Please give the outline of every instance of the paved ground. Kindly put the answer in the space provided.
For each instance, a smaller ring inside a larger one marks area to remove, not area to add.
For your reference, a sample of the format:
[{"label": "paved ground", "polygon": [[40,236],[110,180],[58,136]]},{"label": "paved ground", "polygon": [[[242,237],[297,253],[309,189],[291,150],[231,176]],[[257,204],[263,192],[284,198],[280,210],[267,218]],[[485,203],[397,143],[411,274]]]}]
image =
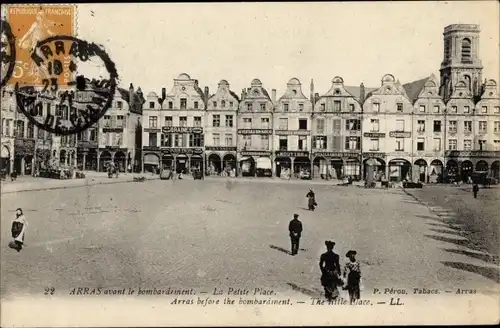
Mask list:
[{"label": "paved ground", "polygon": [[[58,295],[67,295],[69,287],[136,287],[151,288],[182,287],[205,288],[209,293],[213,287],[248,287],[263,286],[281,291],[320,297],[318,257],[324,250],[324,242],[327,238],[337,242],[336,250],[344,263],[346,250],[355,249],[362,264],[366,290],[383,287],[406,288],[476,288],[478,293],[492,294],[498,291],[498,265],[483,260],[484,253],[468,248],[466,243],[449,242],[455,230],[444,224],[436,214],[399,189],[369,190],[361,188],[316,185],[319,207],[315,213],[307,211],[305,194],[310,186],[306,184],[264,183],[241,181],[204,180],[163,181],[155,180],[142,183],[129,183],[89,186],[67,189],[4,194],[1,201],[1,297],[28,294],[41,295],[45,287],[55,287]],[[25,248],[20,254],[7,247],[11,220],[17,207],[24,208],[29,224]],[[289,242],[287,227],[293,213],[299,213],[305,229],[301,243],[302,250],[297,257],[288,256]]]}]

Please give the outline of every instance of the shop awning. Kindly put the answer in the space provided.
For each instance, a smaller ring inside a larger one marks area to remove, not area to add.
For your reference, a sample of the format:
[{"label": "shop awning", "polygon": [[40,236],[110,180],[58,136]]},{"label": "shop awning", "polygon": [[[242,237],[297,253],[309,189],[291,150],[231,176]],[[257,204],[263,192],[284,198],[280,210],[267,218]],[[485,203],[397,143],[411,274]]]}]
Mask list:
[{"label": "shop awning", "polygon": [[160,160],[158,156],[154,154],[148,154],[144,156],[144,164],[153,165],[159,165]]},{"label": "shop awning", "polygon": [[372,166],[380,166],[383,164],[380,161],[374,158],[372,158],[366,161],[366,163],[367,165]]},{"label": "shop awning", "polygon": [[261,169],[272,169],[271,159],[268,157],[258,157],[256,161],[256,168]]}]

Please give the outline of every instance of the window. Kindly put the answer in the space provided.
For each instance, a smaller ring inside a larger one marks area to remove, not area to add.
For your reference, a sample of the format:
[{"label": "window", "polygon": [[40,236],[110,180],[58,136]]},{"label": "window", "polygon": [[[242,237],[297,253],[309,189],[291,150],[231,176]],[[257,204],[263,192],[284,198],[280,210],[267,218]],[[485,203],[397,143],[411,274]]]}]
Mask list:
[{"label": "window", "polygon": [[420,112],[424,113],[426,110],[426,106],[425,105],[421,105],[419,106]]},{"label": "window", "polygon": [[299,112],[303,112],[304,110],[304,104],[300,103],[302,104],[299,104]]},{"label": "window", "polygon": [[380,104],[378,103],[373,103],[373,111],[376,112],[380,112]]},{"label": "window", "polygon": [[499,133],[500,131],[500,121],[495,121],[494,124],[494,131],[495,133]]},{"label": "window", "polygon": [[149,128],[157,128],[157,123],[158,117],[154,116],[150,116],[149,119]]},{"label": "window", "polygon": [[315,136],[313,140],[313,144],[316,149],[326,149],[327,147],[327,137],[325,136]]},{"label": "window", "polygon": [[252,119],[250,118],[243,118],[243,128],[248,129],[250,129],[252,126]]},{"label": "window", "polygon": [[417,132],[425,132],[425,120],[418,120],[417,123]]},{"label": "window", "polygon": [[464,150],[472,150],[472,140],[468,139],[464,140]]},{"label": "window", "polygon": [[455,139],[450,139],[448,140],[449,150],[457,150],[457,140]]},{"label": "window", "polygon": [[301,150],[306,151],[307,149],[307,137],[305,136],[299,136],[298,141],[298,149]]},{"label": "window", "polygon": [[468,63],[472,62],[471,55],[471,43],[470,39],[466,38],[465,37],[462,41],[461,46],[462,44],[461,55],[461,59],[462,63]]},{"label": "window", "polygon": [[360,137],[357,137],[352,136],[348,137],[345,137],[345,149],[348,150],[359,150],[360,148]]},{"label": "window", "polygon": [[308,120],[306,119],[299,119],[299,130],[307,130],[308,128]]},{"label": "window", "polygon": [[398,112],[402,112],[403,110],[403,104],[401,103],[397,103],[397,110]]},{"label": "window", "polygon": [[353,112],[355,111],[355,107],[354,104],[349,104],[350,111]]},{"label": "window", "polygon": [[478,140],[479,148],[480,152],[481,151],[485,150],[483,148],[486,143],[486,140],[480,140],[482,139]]},{"label": "window", "polygon": [[332,136],[332,146],[333,150],[340,151],[342,151],[342,140],[340,136]]},{"label": "window", "polygon": [[341,111],[341,102],[337,100],[335,100],[334,103],[334,111],[338,112]]},{"label": "window", "polygon": [[266,109],[266,104],[260,104],[260,109],[261,111],[265,111]]},{"label": "window", "polygon": [[260,136],[261,142],[261,149],[268,149],[269,147],[269,135],[262,135]]},{"label": "window", "polygon": [[449,121],[449,133],[456,133],[457,131],[457,121]]},{"label": "window", "polygon": [[226,115],[225,118],[225,126],[228,127],[233,127],[233,115]]},{"label": "window", "polygon": [[[104,115],[103,124],[104,127],[110,127],[110,116],[108,115]],[[151,117],[150,119],[150,125],[151,123]]]},{"label": "window", "polygon": [[487,113],[487,106],[482,106],[482,112],[483,114]]},{"label": "window", "polygon": [[157,147],[157,133],[149,133],[149,146],[156,147]]},{"label": "window", "polygon": [[264,129],[269,129],[269,118],[261,118],[261,128]]},{"label": "window", "polygon": [[162,132],[161,137],[161,146],[164,147],[172,147],[172,143],[171,134],[163,134]]},{"label": "window", "polygon": [[450,113],[455,114],[456,114],[458,110],[457,106],[451,106]]},{"label": "window", "polygon": [[441,138],[434,138],[433,141],[433,149],[436,153],[437,152],[441,151]]},{"label": "window", "polygon": [[183,98],[181,98],[180,101],[180,109],[186,109],[187,107],[187,99]]},{"label": "window", "polygon": [[356,119],[350,119],[346,120],[346,130],[353,131],[359,131],[360,129],[360,120]]},{"label": "window", "polygon": [[189,137],[189,147],[203,147],[203,138],[201,134],[190,134]]},{"label": "window", "polygon": [[[47,115],[51,114],[51,104],[49,103],[46,104],[46,109]],[[41,116],[41,114],[38,115]]]},{"label": "window", "polygon": [[325,129],[325,120],[323,119],[317,119],[316,122],[316,133],[321,134],[323,134]]},{"label": "window", "polygon": [[423,138],[418,138],[417,141],[417,151],[424,151],[425,149],[425,139]]},{"label": "window", "polygon": [[169,109],[173,109],[173,102],[171,101],[168,102],[168,107]]},{"label": "window", "polygon": [[17,120],[16,123],[15,136],[19,138],[24,138],[24,121],[20,120]]},{"label": "window", "polygon": [[404,131],[405,127],[405,121],[403,120],[396,120],[396,131]]},{"label": "window", "polygon": [[252,111],[253,109],[253,104],[252,103],[248,103],[247,106],[247,111]]},{"label": "window", "polygon": [[30,120],[27,125],[27,138],[32,139],[34,138],[34,126],[32,122]]},{"label": "window", "polygon": [[223,100],[221,102],[221,108],[225,108],[226,104],[226,102],[227,101]]},{"label": "window", "polygon": [[[117,101],[117,107],[118,109],[122,109],[123,107],[123,102],[121,101]],[[150,108],[155,108],[154,107],[154,102],[150,102]],[[151,106],[151,104],[153,104],[152,107]]]},{"label": "window", "polygon": [[198,109],[199,105],[198,101],[194,101],[194,109]]},{"label": "window", "polygon": [[233,146],[233,136],[230,134],[226,134],[225,137],[225,145],[228,146]]},{"label": "window", "polygon": [[500,149],[500,140],[494,140],[494,149],[495,151],[499,151]]},{"label": "window", "polygon": [[283,104],[283,108],[284,112],[288,112],[289,110],[289,104]]},{"label": "window", "polygon": [[370,120],[371,124],[371,132],[378,132],[379,130],[379,120],[377,119],[372,119]]},{"label": "window", "polygon": [[117,122],[116,124],[117,118],[117,117],[113,115],[109,118],[111,118],[111,124],[110,122],[111,128],[116,128],[117,126]]},{"label": "window", "polygon": [[184,147],[184,135],[180,134],[174,134],[174,147]]},{"label": "window", "polygon": [[340,132],[342,127],[341,122],[341,120],[339,119],[334,119],[333,122],[333,131],[336,132]]},{"label": "window", "polygon": [[233,107],[233,103],[234,105],[233,101],[230,101],[229,104],[230,107]]},{"label": "window", "polygon": [[220,115],[213,115],[212,126],[215,127],[220,127]]},{"label": "window", "polygon": [[370,151],[378,151],[379,149],[379,139],[370,139]]},{"label": "window", "polygon": [[487,131],[487,121],[479,121],[479,133],[486,133]]},{"label": "window", "polygon": [[[154,109],[155,107],[155,103],[153,102],[149,102],[149,107],[150,109]],[[120,103],[119,101],[118,103]],[[118,108],[120,108],[119,106]]]},{"label": "window", "polygon": [[216,133],[215,133],[211,136],[213,136],[213,145],[216,146],[220,146],[220,134]]},{"label": "window", "polygon": [[464,113],[470,113],[470,107],[468,106],[464,106]]},{"label": "window", "polygon": [[193,118],[194,120],[194,127],[201,127],[202,125],[202,118],[200,117],[195,117]]},{"label": "window", "polygon": [[213,101],[213,107],[216,108],[217,106],[217,102],[215,101]]},{"label": "window", "polygon": [[440,107],[438,105],[434,105],[433,108],[433,112],[435,113],[439,113],[440,111]]},{"label": "window", "polygon": [[[37,135],[38,139],[44,139],[45,135],[44,131],[42,129],[38,128],[38,130]],[[46,135],[47,133],[47,139],[50,140],[52,135],[52,134],[47,132]]]},{"label": "window", "polygon": [[179,123],[181,124],[178,124],[182,127],[187,127],[187,117],[183,116],[181,117],[179,117]]},{"label": "window", "polygon": [[323,102],[320,106],[321,111],[325,112],[324,111],[326,110],[326,106]]},{"label": "window", "polygon": [[434,121],[433,132],[438,133],[442,132],[441,131],[441,122],[440,120],[436,120]]},{"label": "window", "polygon": [[243,135],[243,139],[242,137],[244,144],[244,149],[247,149],[248,146],[250,148],[252,143],[251,142],[252,140],[251,135]]},{"label": "window", "polygon": [[286,136],[280,136],[279,139],[279,149],[280,151],[284,151],[288,150],[288,137]]},{"label": "window", "polygon": [[395,151],[404,151],[404,138],[396,138],[396,147]]},{"label": "window", "polygon": [[495,106],[494,109],[494,113],[496,114],[500,114],[500,106]]},{"label": "window", "polygon": [[173,120],[172,116],[168,116],[166,117],[165,118],[165,126],[170,127],[173,125]]},{"label": "window", "polygon": [[279,118],[279,125],[278,129],[281,130],[288,130],[288,118]]},{"label": "window", "polygon": [[472,131],[472,121],[464,121],[464,132],[467,133],[471,133]]},{"label": "window", "polygon": [[122,115],[118,115],[117,117],[116,126],[120,128],[124,127],[124,121],[125,117]]}]

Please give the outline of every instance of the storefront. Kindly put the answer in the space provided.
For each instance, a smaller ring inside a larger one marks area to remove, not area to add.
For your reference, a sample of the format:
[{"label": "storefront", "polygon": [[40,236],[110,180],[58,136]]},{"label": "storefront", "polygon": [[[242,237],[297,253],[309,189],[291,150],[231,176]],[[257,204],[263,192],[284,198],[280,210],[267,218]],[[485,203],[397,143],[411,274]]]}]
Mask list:
[{"label": "storefront", "polygon": [[160,163],[160,157],[157,153],[145,152],[143,160],[143,165],[144,167],[143,172],[156,172],[159,167]]},{"label": "storefront", "polygon": [[270,177],[272,176],[271,152],[261,151],[244,151],[240,153],[239,164],[240,162],[240,171],[242,176]]},{"label": "storefront", "polygon": [[487,161],[481,160],[477,162],[476,165],[475,171],[478,172],[483,172],[487,173],[489,169]]},{"label": "storefront", "polygon": [[172,169],[177,173],[181,173],[188,174],[195,170],[204,170],[203,148],[162,148],[161,151],[162,155],[162,159],[164,158],[167,160],[172,160],[173,165]]},{"label": "storefront", "polygon": [[349,158],[345,159],[345,163],[343,173],[343,177],[349,177],[355,180],[359,180],[360,178],[360,163],[358,158],[350,157],[352,158]]},{"label": "storefront", "polygon": [[222,161],[220,155],[219,155],[215,153],[212,153],[208,155],[208,165],[206,174],[214,176],[215,175],[220,175],[222,171]]},{"label": "storefront", "polygon": [[427,168],[428,166],[427,162],[423,159],[418,159],[414,162],[414,166],[412,179],[413,181],[428,182],[427,176],[428,176]]},{"label": "storefront", "polygon": [[444,166],[442,161],[438,159],[434,159],[430,164],[428,171],[429,181],[427,182],[432,183],[439,183],[443,182],[443,166]]},{"label": "storefront", "polygon": [[463,160],[460,166],[460,171],[461,181],[463,182],[467,182],[474,169],[473,163],[469,160]]},{"label": "storefront", "polygon": [[497,184],[500,177],[500,162],[498,161],[494,161],[491,166],[490,173],[491,177],[495,178],[497,180]]},{"label": "storefront", "polygon": [[10,157],[11,151],[7,145],[1,145],[0,167],[0,171],[2,171],[6,172],[7,175],[11,173],[10,170],[10,165],[11,161]]},{"label": "storefront", "polygon": [[383,181],[387,180],[386,172],[386,168],[385,153],[366,153],[365,156],[366,157],[363,162],[363,175],[366,182],[373,181]]},{"label": "storefront", "polygon": [[275,173],[277,177],[286,178],[310,178],[311,174],[311,165],[309,157],[309,152],[305,151],[276,151],[275,154]]},{"label": "storefront", "polygon": [[125,152],[123,151],[117,151],[114,155],[113,161],[114,161],[116,169],[117,167],[119,171],[120,172],[125,172],[127,168],[127,157]]},{"label": "storefront", "polygon": [[35,149],[35,140],[29,139],[15,139],[14,158],[14,169],[17,174],[22,175],[31,175],[33,172],[34,159]]},{"label": "storefront", "polygon": [[404,180],[411,181],[411,164],[408,160],[402,159],[394,159],[389,161],[389,181],[394,182],[400,182]]},{"label": "storefront", "polygon": [[236,176],[236,170],[237,164],[236,157],[234,154],[231,153],[225,154],[223,158],[223,171],[232,176]]}]

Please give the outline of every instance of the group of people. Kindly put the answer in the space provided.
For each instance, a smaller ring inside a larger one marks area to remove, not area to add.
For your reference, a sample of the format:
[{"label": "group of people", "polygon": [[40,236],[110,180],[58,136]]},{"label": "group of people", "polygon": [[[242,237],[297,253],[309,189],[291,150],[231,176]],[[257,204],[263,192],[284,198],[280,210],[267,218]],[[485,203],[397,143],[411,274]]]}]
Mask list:
[{"label": "group of people", "polygon": [[[360,264],[356,259],[357,252],[354,250],[349,250],[345,255],[348,260],[343,269],[341,268],[339,255],[333,252],[335,242],[331,241],[324,241],[327,251],[320,256],[319,264],[321,272],[321,284],[324,288],[325,296],[328,301],[336,299],[339,295],[339,287],[348,291],[350,302],[351,304],[360,299],[361,281],[361,273]],[[294,218],[289,223],[289,234],[291,241],[291,255],[294,256],[298,254],[303,227],[298,214],[294,214]],[[307,195],[308,200],[309,210],[314,211],[315,206],[317,206],[314,190],[311,188]]]}]

